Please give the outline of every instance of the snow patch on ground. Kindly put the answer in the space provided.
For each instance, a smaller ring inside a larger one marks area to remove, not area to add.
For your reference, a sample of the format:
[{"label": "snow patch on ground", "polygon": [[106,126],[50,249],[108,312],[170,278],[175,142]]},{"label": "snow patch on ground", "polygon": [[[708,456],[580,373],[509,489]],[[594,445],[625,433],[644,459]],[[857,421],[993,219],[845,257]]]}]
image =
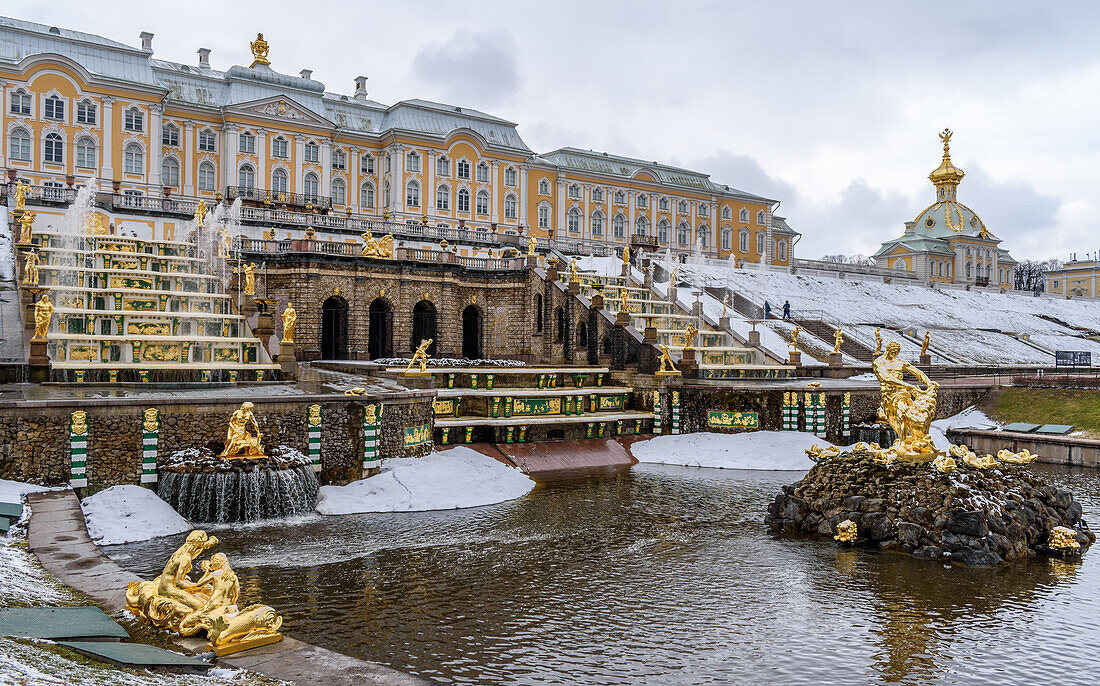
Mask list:
[{"label": "snow patch on ground", "polygon": [[[33,554],[26,548],[26,540],[12,536],[0,537],[0,606],[48,604],[69,604],[73,599],[54,578],[41,568]],[[0,683],[3,683],[3,671],[0,669]]]},{"label": "snow patch on ground", "polygon": [[15,481],[0,479],[0,502],[20,504],[24,496],[29,493],[52,490],[58,490],[62,487],[49,487]]},{"label": "snow patch on ground", "polygon": [[632,444],[630,449],[633,456],[641,462],[730,469],[793,471],[808,471],[814,464],[805,454],[805,450],[816,444],[823,448],[833,445],[812,433],[798,432],[757,431],[736,434],[702,433],[659,436],[649,440]]},{"label": "snow patch on ground", "polygon": [[532,490],[535,484],[521,472],[466,447],[457,447],[420,458],[393,458],[384,460],[380,474],[342,486],[322,486],[318,495],[317,512],[326,515],[361,513],[439,510],[484,506],[518,498]]},{"label": "snow patch on ground", "polygon": [[86,519],[89,536],[97,545],[110,545],[138,541],[190,531],[192,526],[169,505],[158,497],[154,491],[137,485],[119,485],[106,489],[84,499],[81,504]]},{"label": "snow patch on ground", "polygon": [[1000,424],[991,419],[974,406],[972,406],[955,415],[942,419],[933,421],[928,434],[933,438],[935,446],[941,450],[946,450],[951,444],[945,435],[949,429],[959,428],[992,429],[999,428]]}]

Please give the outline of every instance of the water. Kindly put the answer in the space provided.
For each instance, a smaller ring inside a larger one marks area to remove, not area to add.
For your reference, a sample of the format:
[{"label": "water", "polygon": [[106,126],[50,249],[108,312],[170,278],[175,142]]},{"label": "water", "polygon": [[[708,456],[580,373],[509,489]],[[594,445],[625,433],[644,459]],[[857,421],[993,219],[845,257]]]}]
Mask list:
[{"label": "water", "polygon": [[[359,515],[214,529],[241,579],[245,603],[269,602],[284,614],[289,635],[446,683],[477,684],[820,684],[1093,683],[1097,668],[1095,641],[1100,632],[1100,548],[1075,565],[1041,558],[1000,569],[953,569],[900,555],[840,549],[829,541],[773,535],[761,524],[766,506],[781,485],[799,478],[795,473],[747,472],[641,465],[624,475],[543,486],[521,500],[490,507],[447,512]],[[181,536],[107,549],[120,563],[146,577],[154,576]],[[1100,522],[1100,472],[1040,466],[1040,470],[1078,495],[1091,522]]]},{"label": "water", "polygon": [[314,511],[319,484],[310,465],[286,469],[256,468],[206,472],[200,471],[182,472],[164,471],[159,475],[158,494],[186,519],[193,522],[245,522],[299,515]]}]

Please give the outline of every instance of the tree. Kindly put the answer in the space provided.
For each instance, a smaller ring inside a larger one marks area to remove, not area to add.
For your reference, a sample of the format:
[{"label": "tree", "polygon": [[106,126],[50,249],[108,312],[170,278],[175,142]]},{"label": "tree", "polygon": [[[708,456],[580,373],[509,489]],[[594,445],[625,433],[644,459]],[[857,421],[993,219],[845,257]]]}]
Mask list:
[{"label": "tree", "polygon": [[848,259],[846,255],[840,254],[835,254],[831,255],[823,255],[820,261],[825,262],[835,263],[842,264],[847,263]]},{"label": "tree", "polygon": [[1015,268],[1015,289],[1022,291],[1043,292],[1045,288],[1045,272],[1061,268],[1062,264],[1058,259],[1049,259],[1044,261],[1034,260],[1021,260]]}]

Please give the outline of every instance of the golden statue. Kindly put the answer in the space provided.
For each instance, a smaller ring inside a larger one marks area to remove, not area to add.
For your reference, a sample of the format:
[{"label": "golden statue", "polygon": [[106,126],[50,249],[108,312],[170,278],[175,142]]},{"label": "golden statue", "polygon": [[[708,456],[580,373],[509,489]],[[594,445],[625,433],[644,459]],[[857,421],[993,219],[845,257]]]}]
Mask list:
[{"label": "golden statue", "polygon": [[[239,409],[233,412],[230,419],[223,451],[219,457],[228,459],[242,457],[264,457],[261,442],[262,436],[252,409],[254,405],[250,402],[244,402]],[[256,432],[254,436],[248,431],[250,423]]]},{"label": "golden statue", "polygon": [[208,209],[204,200],[200,199],[197,204],[194,216],[194,220],[197,226],[204,226]]},{"label": "golden statue", "polygon": [[40,257],[36,251],[32,250],[26,254],[24,265],[24,275],[22,283],[29,286],[37,286],[39,282],[39,269]]},{"label": "golden statue", "polygon": [[393,259],[393,238],[392,233],[388,234],[380,239],[375,240],[369,231],[360,235],[364,242],[364,246],[360,256],[388,259]]},{"label": "golden statue", "polygon": [[726,318],[727,314],[727,310],[729,303],[729,293],[726,293],[723,299],[722,303],[722,307],[721,318]]},{"label": "golden statue", "polygon": [[14,196],[16,200],[16,204],[15,211],[24,211],[25,209],[26,194],[28,186],[21,179],[17,184],[14,192]]},{"label": "golden statue", "polygon": [[689,322],[684,334],[684,351],[694,350],[694,342],[698,334],[698,330],[694,323],[695,322]]},{"label": "golden statue", "polygon": [[[892,341],[887,344],[883,355],[875,359],[872,366],[874,373],[880,384],[881,402],[879,414],[894,430],[898,436],[891,448],[900,458],[909,461],[931,461],[939,455],[928,432],[935,415],[938,384],[913,365],[898,358],[901,348],[898,342]],[[923,390],[918,386],[904,381],[903,377],[907,372],[927,386]]]},{"label": "golden statue", "polygon": [[570,283],[579,283],[577,261],[575,257],[571,262],[570,269]]},{"label": "golden statue", "polygon": [[255,276],[254,272],[257,265],[253,262],[243,263],[241,267],[245,277],[244,293],[251,296],[255,295]]},{"label": "golden statue", "polygon": [[296,312],[289,301],[282,314],[283,332],[282,343],[294,343],[294,335],[297,319]]},{"label": "golden statue", "polygon": [[1076,531],[1067,527],[1057,526],[1052,528],[1049,538],[1049,547],[1053,549],[1066,550],[1079,550],[1080,544],[1077,540],[1077,535]]},{"label": "golden statue", "polygon": [[630,252],[629,248],[624,246],[622,256],[622,261],[623,265],[629,265],[630,256]]},{"label": "golden statue", "polygon": [[626,314],[629,312],[628,293],[625,287],[620,288],[619,295],[619,312]]},{"label": "golden statue", "polygon": [[923,357],[928,354],[928,350],[930,343],[930,331],[926,330],[922,343],[920,351],[920,355]]},{"label": "golden statue", "polygon": [[537,242],[534,236],[530,236],[528,239],[528,249],[527,256],[534,256]]},{"label": "golden statue", "polygon": [[27,211],[25,210],[19,219],[21,230],[19,241],[22,244],[30,244],[32,241],[32,229],[36,213]]},{"label": "golden statue", "polygon": [[792,352],[797,350],[799,333],[803,330],[801,326],[796,325],[791,333],[791,339],[788,345]]},{"label": "golden statue", "polygon": [[660,368],[655,374],[659,376],[680,376],[681,372],[675,368],[674,364],[670,356],[670,351],[669,346],[662,344],[658,346],[661,351]]},{"label": "golden statue", "polygon": [[232,241],[232,237],[226,229],[224,225],[219,227],[218,240],[219,256],[224,258],[229,256],[231,249]]},{"label": "golden statue", "polygon": [[843,344],[844,340],[842,329],[839,326],[834,333],[834,339],[835,343],[831,354],[840,354],[840,346]]},{"label": "golden statue", "polygon": [[403,373],[412,373],[412,369],[414,365],[418,366],[418,373],[423,374],[427,374],[427,361],[429,357],[427,351],[433,342],[433,339],[422,339],[412,358]]},{"label": "golden statue", "polygon": [[678,271],[678,265],[673,267],[670,277],[670,287],[674,288],[676,287]]},{"label": "golden statue", "polygon": [[109,234],[109,229],[102,215],[96,212],[91,212],[86,215],[84,229],[86,234],[94,236],[101,236]]},{"label": "golden statue", "polygon": [[269,45],[264,39],[262,33],[258,33],[256,40],[250,43],[250,47],[255,60],[249,68],[254,68],[258,65],[271,65],[268,59]]},{"label": "golden statue", "polygon": [[881,327],[876,327],[874,337],[875,335],[875,348],[873,352],[874,355],[880,355],[882,352],[882,344]]},{"label": "golden statue", "polygon": [[943,143],[944,149],[944,156],[949,158],[949,146],[951,138],[954,134],[947,128],[945,128],[944,131],[939,134],[939,137]]},{"label": "golden statue", "polygon": [[34,312],[35,328],[32,340],[37,341],[45,341],[53,313],[55,309],[49,298],[48,294],[43,294],[40,299],[35,305]]},{"label": "golden statue", "polygon": [[218,544],[218,539],[200,530],[193,530],[180,548],[172,554],[160,575],[153,580],[129,583],[126,592],[126,609],[140,620],[155,627],[175,632],[183,636],[193,636],[204,630],[210,643],[209,647],[219,656],[280,641],[282,618],[272,607],[264,605],[253,605],[239,610],[240,584],[225,555],[218,552],[200,564],[203,575],[193,582],[190,578],[195,559],[203,552]]}]

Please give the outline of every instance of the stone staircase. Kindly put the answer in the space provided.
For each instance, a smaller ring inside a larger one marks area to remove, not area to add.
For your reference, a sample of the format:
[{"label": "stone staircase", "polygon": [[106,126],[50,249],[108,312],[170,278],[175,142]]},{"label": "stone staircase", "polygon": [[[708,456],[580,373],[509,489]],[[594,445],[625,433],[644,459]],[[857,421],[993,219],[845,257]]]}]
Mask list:
[{"label": "stone staircase", "polygon": [[[820,320],[808,319],[800,319],[794,321],[804,329],[829,344],[834,343],[834,334],[836,327]],[[871,364],[875,358],[873,350],[854,340],[849,336],[845,335],[845,339],[840,348],[841,352],[864,363]]]}]

